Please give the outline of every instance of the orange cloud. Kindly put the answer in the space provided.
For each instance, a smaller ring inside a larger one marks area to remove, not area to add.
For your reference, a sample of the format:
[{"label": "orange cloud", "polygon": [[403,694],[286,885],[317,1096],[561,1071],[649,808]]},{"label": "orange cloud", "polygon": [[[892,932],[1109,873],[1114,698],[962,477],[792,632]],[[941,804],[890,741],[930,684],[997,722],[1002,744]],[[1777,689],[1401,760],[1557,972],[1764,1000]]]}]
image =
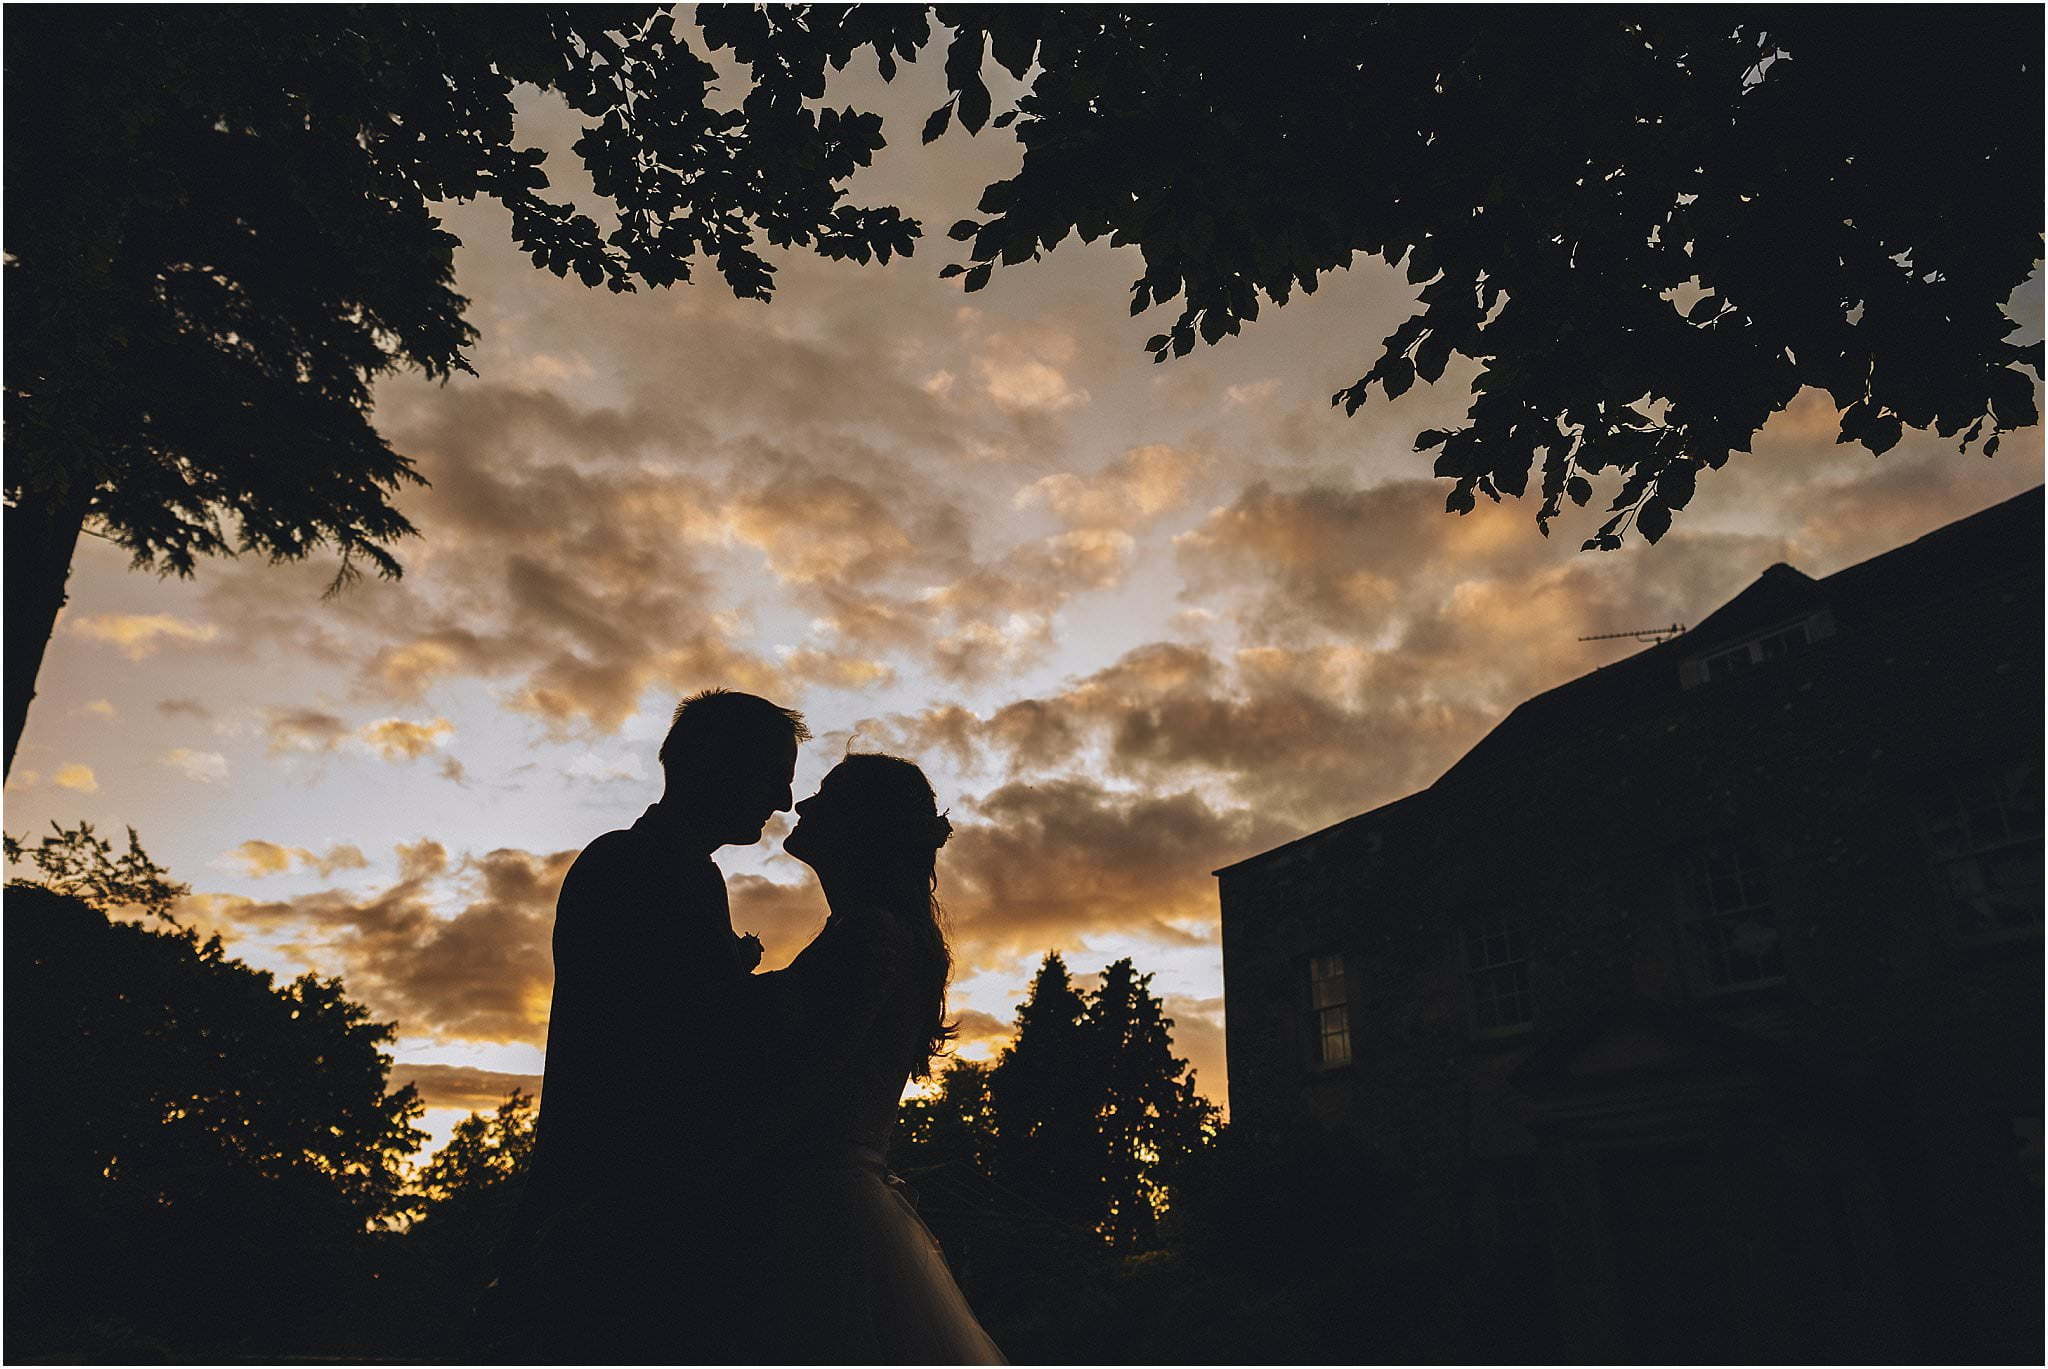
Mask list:
[{"label": "orange cloud", "polygon": [[357,735],[387,760],[412,760],[437,748],[455,731],[454,725],[444,718],[436,718],[426,723],[415,723],[396,718],[388,718],[365,725]]},{"label": "orange cloud", "polygon": [[99,614],[71,620],[69,630],[75,634],[117,646],[131,660],[143,659],[165,645],[191,645],[210,642],[219,637],[219,629],[211,624],[197,623],[168,614]]},{"label": "orange cloud", "polygon": [[99,787],[95,774],[91,767],[76,763],[60,765],[52,774],[52,782],[60,787],[84,793],[96,793]]},{"label": "orange cloud", "polygon": [[339,870],[368,868],[369,862],[360,849],[352,844],[336,844],[323,856],[304,848],[288,847],[261,839],[249,839],[235,848],[230,857],[240,863],[243,873],[252,878],[261,878],[290,871],[294,867],[317,870],[322,876],[329,876]]},{"label": "orange cloud", "polygon": [[1019,508],[1043,505],[1072,527],[1127,528],[1139,525],[1181,504],[1193,478],[1206,464],[1200,455],[1166,444],[1150,444],[1129,449],[1100,470],[1086,475],[1064,472],[1043,477],[1020,490],[1013,501]]}]

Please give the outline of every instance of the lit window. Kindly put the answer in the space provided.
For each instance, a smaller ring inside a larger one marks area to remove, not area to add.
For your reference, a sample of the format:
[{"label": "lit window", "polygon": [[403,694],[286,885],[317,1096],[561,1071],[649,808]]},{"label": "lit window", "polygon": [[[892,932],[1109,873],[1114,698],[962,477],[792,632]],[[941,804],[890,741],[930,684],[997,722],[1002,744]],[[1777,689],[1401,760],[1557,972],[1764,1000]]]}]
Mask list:
[{"label": "lit window", "polygon": [[1314,1062],[1321,1066],[1333,1066],[1348,1063],[1351,1058],[1345,969],[1342,955],[1313,957],[1309,963],[1310,999],[1310,1026]]},{"label": "lit window", "polygon": [[1980,773],[1939,782],[1924,799],[1920,816],[1929,851],[1958,933],[1968,937],[1991,936],[2041,925],[2043,908],[2043,857],[2040,790],[2022,766],[1999,773]]},{"label": "lit window", "polygon": [[1526,931],[1520,924],[1499,920],[1466,928],[1463,933],[1465,969],[1469,988],[1473,1030],[1484,1033],[1525,1026],[1533,1021],[1533,997],[1529,981]]},{"label": "lit window", "polygon": [[1732,844],[1717,844],[1695,855],[1686,871],[1690,935],[1707,985],[1718,989],[1779,982],[1785,975],[1777,921],[1763,867],[1748,849]]}]

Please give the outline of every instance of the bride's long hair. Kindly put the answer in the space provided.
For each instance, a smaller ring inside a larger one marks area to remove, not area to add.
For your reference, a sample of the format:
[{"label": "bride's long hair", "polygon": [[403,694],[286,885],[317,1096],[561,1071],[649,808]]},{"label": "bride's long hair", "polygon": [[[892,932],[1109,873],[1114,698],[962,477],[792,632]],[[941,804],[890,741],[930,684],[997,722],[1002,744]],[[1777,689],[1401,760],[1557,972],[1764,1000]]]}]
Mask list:
[{"label": "bride's long hair", "polygon": [[924,1013],[911,1064],[914,1077],[929,1077],[933,1058],[944,1053],[958,1028],[945,1020],[945,997],[953,962],[944,929],[944,911],[938,895],[937,853],[952,833],[949,820],[938,812],[934,790],[919,766],[905,759],[882,753],[848,753],[835,768],[834,775],[860,791],[864,834],[870,842],[861,875],[871,894],[902,920],[915,942],[914,984]]}]

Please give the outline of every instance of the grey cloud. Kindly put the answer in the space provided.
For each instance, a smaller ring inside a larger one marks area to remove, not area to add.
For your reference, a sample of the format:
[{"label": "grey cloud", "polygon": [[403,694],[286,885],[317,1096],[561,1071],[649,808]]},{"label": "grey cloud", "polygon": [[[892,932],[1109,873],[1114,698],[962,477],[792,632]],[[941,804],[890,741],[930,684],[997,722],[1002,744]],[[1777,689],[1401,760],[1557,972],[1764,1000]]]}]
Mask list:
[{"label": "grey cloud", "polygon": [[[440,843],[424,840],[400,850],[401,879],[366,898],[335,889],[270,903],[224,895],[199,895],[185,902],[196,924],[233,935],[251,931],[285,937],[285,947],[330,974],[338,968],[353,995],[380,1018],[395,1019],[406,1034],[436,1039],[543,1044],[553,975],[549,943],[554,901],[575,851],[541,855],[504,848],[452,864]],[[462,905],[452,916],[441,916],[436,906],[440,892],[455,892]],[[453,877],[454,891],[437,890],[437,881]]]},{"label": "grey cloud", "polygon": [[1091,929],[1111,929],[1181,944],[1202,941],[1214,916],[1212,869],[1276,842],[1284,829],[1249,811],[1219,811],[1196,793],[1140,794],[1115,792],[1089,780],[1068,777],[1036,783],[1013,782],[955,808],[955,834],[940,858],[941,891],[958,934],[955,945],[963,961],[1036,950]]},{"label": "grey cloud", "polygon": [[345,719],[316,709],[269,709],[264,724],[272,753],[296,750],[318,752],[333,751],[349,737],[351,730]]}]

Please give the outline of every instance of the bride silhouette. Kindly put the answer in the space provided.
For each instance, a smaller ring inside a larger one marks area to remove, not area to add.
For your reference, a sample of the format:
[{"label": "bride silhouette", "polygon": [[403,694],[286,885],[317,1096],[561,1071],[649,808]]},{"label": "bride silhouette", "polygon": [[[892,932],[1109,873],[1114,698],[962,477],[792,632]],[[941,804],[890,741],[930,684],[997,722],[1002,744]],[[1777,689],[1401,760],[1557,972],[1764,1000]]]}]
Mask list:
[{"label": "bride silhouette", "polygon": [[832,769],[816,794],[794,805],[799,820],[783,847],[814,870],[831,911],[822,930],[785,970],[766,976],[783,1017],[786,1048],[777,1054],[778,1152],[769,1169],[774,1192],[761,1273],[780,1287],[762,1290],[775,1322],[765,1330],[775,1357],[794,1362],[975,1364],[1005,1362],[970,1310],[935,1241],[883,1167],[901,1095],[910,1077],[923,1076],[952,1033],[944,1020],[944,997],[951,964],[936,895],[936,856],[952,830],[920,768],[911,762],[882,754],[854,754]]}]

